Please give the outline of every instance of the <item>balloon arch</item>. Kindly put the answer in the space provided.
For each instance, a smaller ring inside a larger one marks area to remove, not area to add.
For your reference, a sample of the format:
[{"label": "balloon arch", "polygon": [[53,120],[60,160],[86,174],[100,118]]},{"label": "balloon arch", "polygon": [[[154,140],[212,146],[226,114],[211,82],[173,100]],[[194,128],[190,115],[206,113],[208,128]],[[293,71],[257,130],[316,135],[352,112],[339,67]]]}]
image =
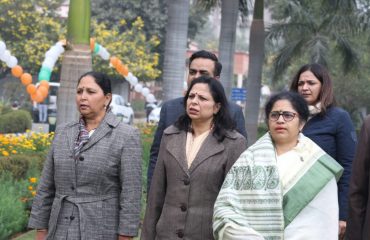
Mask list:
[{"label": "balloon arch", "polygon": [[[0,60],[6,63],[6,64],[11,70],[12,75],[20,79],[22,83],[25,87],[32,100],[38,102],[43,102],[48,94],[50,77],[55,64],[61,54],[63,54],[65,50],[66,40],[61,40],[54,45],[45,53],[45,57],[38,75],[39,86],[37,87],[32,83],[32,76],[28,73],[23,71],[23,68],[19,65],[16,57],[12,55],[10,51],[6,48],[6,44],[0,40]],[[136,92],[140,93],[145,97],[147,102],[152,103],[156,101],[155,96],[151,94],[149,88],[145,87],[139,83],[137,77],[130,72],[127,66],[123,64],[121,60],[117,57],[110,55],[106,48],[95,42],[94,38],[90,38],[90,48],[93,53],[100,56],[103,60],[109,60],[110,65],[114,67],[118,73],[122,75],[133,87]]]}]

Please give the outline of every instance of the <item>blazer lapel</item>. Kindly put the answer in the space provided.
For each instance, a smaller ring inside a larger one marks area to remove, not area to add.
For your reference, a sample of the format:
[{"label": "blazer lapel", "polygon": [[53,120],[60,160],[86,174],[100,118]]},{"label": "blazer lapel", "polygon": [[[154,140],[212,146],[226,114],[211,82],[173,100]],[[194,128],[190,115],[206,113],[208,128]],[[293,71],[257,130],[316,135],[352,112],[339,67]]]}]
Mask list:
[{"label": "blazer lapel", "polygon": [[113,113],[109,112],[107,112],[106,115],[103,120],[92,135],[88,142],[82,147],[81,152],[82,152],[88,149],[96,143],[101,139],[107,134],[111,132],[113,127],[117,127],[120,122],[115,116]]},{"label": "blazer lapel", "polygon": [[78,124],[74,124],[71,128],[68,128],[67,132],[67,136],[68,146],[71,154],[73,157],[74,152],[75,142],[78,136],[79,132],[78,128]]},{"label": "blazer lapel", "polygon": [[218,142],[216,138],[210,133],[203,143],[189,169],[190,175],[199,165],[210,157],[220,152],[224,151],[224,146],[223,144]]},{"label": "blazer lapel", "polygon": [[177,134],[172,134],[172,137],[168,144],[166,148],[169,153],[174,156],[174,157],[179,164],[183,171],[188,174],[189,173],[188,168],[186,157],[185,149],[186,143],[186,133],[185,131],[181,131]]}]

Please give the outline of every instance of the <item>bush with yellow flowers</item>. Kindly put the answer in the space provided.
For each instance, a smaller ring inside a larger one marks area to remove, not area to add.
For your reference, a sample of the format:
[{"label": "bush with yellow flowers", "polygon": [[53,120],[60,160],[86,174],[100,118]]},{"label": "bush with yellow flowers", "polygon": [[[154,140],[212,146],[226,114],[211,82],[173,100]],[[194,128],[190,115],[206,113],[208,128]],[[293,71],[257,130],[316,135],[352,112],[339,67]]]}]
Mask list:
[{"label": "bush with yellow flowers", "polygon": [[4,173],[10,173],[16,179],[25,179],[29,171],[33,168],[33,171],[38,173],[41,172],[42,166],[53,137],[55,135],[52,133],[37,133],[29,131],[24,134],[20,135],[9,134],[5,135],[0,135],[0,175]]},{"label": "bush with yellow flowers", "polygon": [[54,133],[39,133],[28,131],[27,130],[26,134],[17,135],[13,134],[5,134],[7,135],[0,134],[0,157],[2,156],[7,157],[11,155],[20,154],[24,154],[32,152],[43,152],[46,150],[48,150],[54,135]]}]

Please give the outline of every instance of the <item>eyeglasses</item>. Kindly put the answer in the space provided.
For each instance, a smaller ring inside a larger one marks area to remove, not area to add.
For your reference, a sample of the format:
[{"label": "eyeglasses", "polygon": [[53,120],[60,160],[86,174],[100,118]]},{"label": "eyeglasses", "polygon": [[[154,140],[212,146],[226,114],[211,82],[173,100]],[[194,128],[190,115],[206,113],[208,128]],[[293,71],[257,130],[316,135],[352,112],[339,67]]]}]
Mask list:
[{"label": "eyeglasses", "polygon": [[279,116],[283,116],[283,119],[287,122],[292,121],[297,114],[297,113],[292,112],[288,111],[281,111],[283,112],[276,111],[272,111],[269,115],[269,120],[276,122],[274,121],[276,121],[281,117]]}]

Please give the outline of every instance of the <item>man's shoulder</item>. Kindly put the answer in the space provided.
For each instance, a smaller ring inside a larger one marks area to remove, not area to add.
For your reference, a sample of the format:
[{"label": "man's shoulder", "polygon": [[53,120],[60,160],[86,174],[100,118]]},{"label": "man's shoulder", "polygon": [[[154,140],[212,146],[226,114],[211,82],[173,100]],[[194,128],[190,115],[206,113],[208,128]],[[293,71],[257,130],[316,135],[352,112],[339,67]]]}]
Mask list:
[{"label": "man's shoulder", "polygon": [[229,107],[232,112],[241,111],[241,106],[240,106],[234,102],[232,101],[228,101],[228,103]]},{"label": "man's shoulder", "polygon": [[179,98],[172,99],[165,102],[164,102],[162,107],[164,108],[169,107],[181,105],[182,107],[183,105],[184,98],[183,97],[179,97]]}]

